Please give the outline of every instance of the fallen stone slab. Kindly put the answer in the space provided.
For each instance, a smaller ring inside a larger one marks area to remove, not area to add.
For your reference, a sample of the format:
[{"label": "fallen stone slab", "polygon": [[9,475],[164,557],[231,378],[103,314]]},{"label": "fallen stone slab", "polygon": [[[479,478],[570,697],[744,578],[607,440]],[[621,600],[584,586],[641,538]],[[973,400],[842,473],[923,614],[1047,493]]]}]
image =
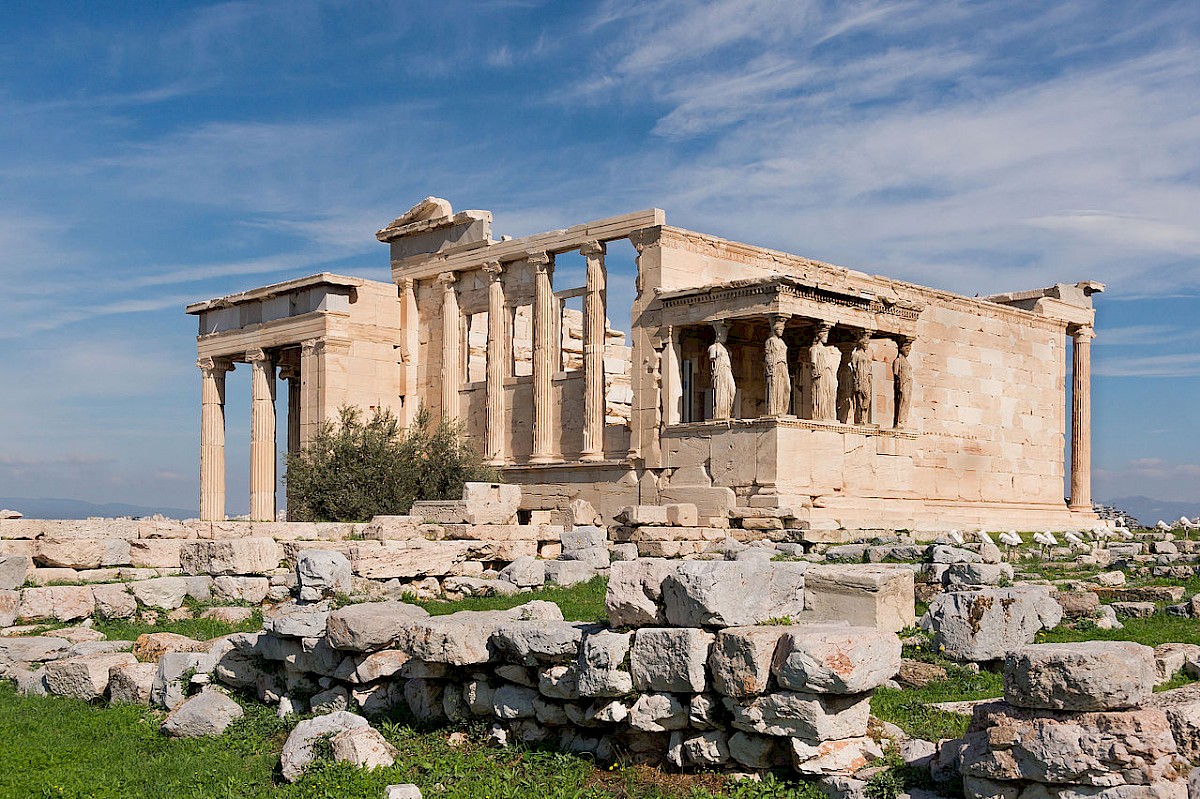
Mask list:
[{"label": "fallen stone slab", "polygon": [[805,562],[772,562],[768,561],[690,561],[681,563],[664,578],[661,589],[666,618],[670,624],[681,627],[723,627],[753,625],[780,618],[799,617],[805,611],[804,576],[809,564]]},{"label": "fallen stone slab", "polygon": [[208,688],[187,699],[168,714],[160,729],[169,736],[179,738],[194,738],[221,735],[231,723],[245,715],[242,707],[223,692],[215,689]]},{"label": "fallen stone slab", "polygon": [[243,601],[252,604],[260,604],[267,598],[270,587],[270,579],[265,577],[251,577],[221,575],[213,578],[213,593],[216,598],[223,601]]},{"label": "fallen stone slab", "polygon": [[34,568],[33,561],[29,556],[20,554],[0,556],[0,590],[12,590],[21,588],[24,584],[28,575]]},{"label": "fallen stone slab", "polygon": [[261,575],[278,568],[282,555],[282,550],[273,538],[263,537],[249,537],[237,539],[185,541],[180,545],[180,565],[187,574],[216,576],[223,575]]},{"label": "fallen stone slab", "polygon": [[95,605],[95,612],[99,617],[107,619],[126,619],[131,618],[137,613],[137,600],[124,584],[98,585],[92,588],[93,597]]},{"label": "fallen stone slab", "polygon": [[842,628],[807,630],[790,630],[781,637],[773,672],[782,688],[815,693],[854,694],[874,689],[897,674],[901,665],[901,642],[894,633],[865,628],[846,627]]},{"label": "fallen stone slab", "polygon": [[220,606],[208,608],[201,612],[200,618],[216,620],[226,624],[234,625],[249,621],[253,615],[253,609],[241,606]]},{"label": "fallen stone slab", "polygon": [[54,619],[61,621],[73,621],[89,617],[94,613],[95,605],[92,590],[85,586],[49,586],[45,587],[24,589],[20,592],[21,598],[17,613],[19,618],[27,620]]},{"label": "fallen stone slab", "polygon": [[903,566],[878,564],[841,565],[833,564],[812,564],[805,573],[806,621],[839,621],[862,627],[869,627],[894,632],[915,625],[915,602],[914,575],[912,570]]},{"label": "fallen stone slab", "polygon": [[1190,767],[1178,753],[1170,724],[1161,709],[1147,708],[1112,712],[1070,712],[1022,709],[1000,702],[990,702],[977,706],[964,743],[960,767],[963,775],[1001,781],[1029,780],[1034,782],[1104,787],[1151,784],[1163,780],[1173,780]]},{"label": "fallen stone slab", "polygon": [[350,557],[353,573],[360,577],[377,580],[401,579],[406,580],[433,577],[439,578],[455,573],[457,564],[467,560],[490,560],[496,549],[496,543],[485,541],[427,541],[423,539],[414,539],[409,541],[361,542],[350,547]]},{"label": "fallen stone slab", "polygon": [[62,638],[50,636],[33,636],[31,637],[0,637],[0,668],[12,663],[29,663],[44,662],[64,657],[71,646],[71,642]]},{"label": "fallen stone slab", "polygon": [[869,694],[853,695],[839,695],[786,692],[781,691],[745,700],[728,697],[724,699],[725,708],[732,714],[731,726],[742,731],[764,735],[796,738],[815,744],[837,739],[860,737],[866,735],[870,709],[870,698]]},{"label": "fallen stone slab", "polygon": [[661,558],[641,558],[636,560],[611,563],[605,602],[609,623],[613,628],[660,625],[666,622],[665,612],[661,604],[663,582],[676,567],[677,563]]},{"label": "fallen stone slab", "polygon": [[208,642],[198,641],[179,634],[167,632],[143,633],[136,640],[131,651],[139,661],[148,662],[156,662],[165,654],[169,652],[207,652],[210,646]]},{"label": "fallen stone slab", "polygon": [[490,638],[500,625],[511,621],[534,620],[563,621],[559,607],[551,602],[537,600],[505,611],[461,611],[450,615],[416,620],[409,627],[409,649],[415,658],[428,662],[459,666],[484,664],[491,660]]},{"label": "fallen stone slab", "polygon": [[545,579],[547,583],[567,587],[587,582],[597,576],[596,567],[590,562],[579,560],[556,560],[545,562]]},{"label": "fallen stone slab", "polygon": [[46,664],[45,681],[48,692],[54,695],[80,699],[87,701],[102,698],[108,689],[110,671],[113,667],[137,663],[136,658],[130,653],[110,653],[67,658],[50,662]]},{"label": "fallen stone slab", "polygon": [[283,747],[280,764],[283,777],[289,782],[295,782],[310,764],[314,758],[313,748],[316,741],[321,738],[332,737],[346,730],[369,727],[365,718],[346,711],[336,711],[329,714],[302,721],[290,733]]},{"label": "fallen stone slab", "polygon": [[635,633],[630,654],[630,668],[634,689],[641,691],[670,691],[698,693],[706,689],[706,667],[710,647],[715,639],[714,634],[693,628],[642,628]]},{"label": "fallen stone slab", "polygon": [[1129,618],[1149,618],[1155,614],[1157,607],[1154,602],[1134,601],[1117,601],[1110,604],[1117,616]]},{"label": "fallen stone slab", "polygon": [[884,751],[880,743],[867,735],[854,738],[824,741],[815,744],[796,739],[789,741],[793,766],[799,773],[807,775],[840,776],[854,774],[867,766],[874,761],[884,756]]},{"label": "fallen stone slab", "polygon": [[336,762],[346,762],[367,770],[390,767],[394,764],[395,758],[399,753],[397,749],[389,743],[379,731],[368,726],[346,729],[329,738],[333,757]]},{"label": "fallen stone slab", "polygon": [[131,583],[130,588],[135,598],[145,606],[165,610],[171,610],[181,607],[188,594],[189,584],[184,577],[160,577]]},{"label": "fallen stone slab", "polygon": [[305,549],[296,554],[296,572],[298,587],[298,596],[301,601],[317,601],[340,594],[349,594],[351,590],[352,571],[349,559],[338,551],[318,549]]},{"label": "fallen stone slab", "polygon": [[1158,709],[1165,713],[1180,755],[1192,762],[1200,762],[1200,683],[1192,683],[1176,689],[1153,694],[1147,706]]},{"label": "fallen stone slab", "polygon": [[153,682],[158,670],[157,664],[136,662],[113,666],[109,674],[109,701],[115,703],[127,703],[145,705],[149,704]]},{"label": "fallen stone slab", "polygon": [[1092,589],[1103,599],[1132,602],[1177,603],[1181,601],[1187,592],[1183,586],[1151,586],[1129,587],[1109,587],[1099,586]]},{"label": "fallen stone slab", "polygon": [[983,661],[1001,658],[1010,652],[1032,643],[1038,631],[1056,626],[1062,618],[1062,608],[1052,597],[1049,588],[1040,586],[1016,586],[1009,588],[994,588],[940,594],[930,604],[929,611],[921,620],[922,627],[934,635],[934,647],[953,660]]},{"label": "fallen stone slab", "polygon": [[336,649],[354,652],[372,652],[388,648],[397,643],[407,644],[404,635],[411,623],[429,617],[428,611],[416,605],[402,602],[391,601],[350,605],[331,612],[327,619],[326,628],[329,644]]},{"label": "fallen stone slab", "polygon": [[779,640],[790,628],[785,626],[747,626],[727,628],[717,631],[713,645],[710,651],[708,664],[712,676],[714,689],[725,696],[746,697],[764,693],[769,689],[771,670]]},{"label": "fallen stone slab", "polygon": [[502,579],[489,579],[465,576],[452,576],[446,578],[442,583],[443,592],[451,595],[457,594],[467,597],[513,596],[519,593],[519,588],[510,582]]},{"label": "fallen stone slab", "polygon": [[588,623],[559,621],[523,621],[498,625],[491,639],[496,648],[510,660],[529,666],[573,662],[579,658],[580,643],[586,633],[599,631],[600,627]]},{"label": "fallen stone slab", "polygon": [[1191,663],[1194,671],[1200,668],[1200,645],[1170,642],[1154,646],[1154,658],[1156,670],[1157,683],[1167,682]]},{"label": "fallen stone slab", "polygon": [[327,621],[331,611],[328,603],[303,604],[287,602],[264,611],[263,616],[263,629],[277,636],[295,638],[314,638],[326,634]]},{"label": "fallen stone slab", "polygon": [[1081,711],[1116,710],[1139,706],[1148,699],[1157,680],[1153,649],[1133,642],[1088,641],[1079,643],[1043,644],[1025,647],[1008,655],[1004,667],[1004,689],[1006,702],[1017,707]]}]

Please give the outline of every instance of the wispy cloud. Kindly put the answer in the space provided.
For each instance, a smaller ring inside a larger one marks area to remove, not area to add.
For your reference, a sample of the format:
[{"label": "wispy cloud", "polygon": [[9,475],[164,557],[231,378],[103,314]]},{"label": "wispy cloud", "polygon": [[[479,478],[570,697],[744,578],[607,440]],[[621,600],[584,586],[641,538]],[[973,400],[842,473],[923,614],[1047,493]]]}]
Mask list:
[{"label": "wispy cloud", "polygon": [[1109,357],[1096,362],[1093,369],[1093,375],[1105,377],[1172,378],[1200,377],[1200,352],[1174,354]]}]

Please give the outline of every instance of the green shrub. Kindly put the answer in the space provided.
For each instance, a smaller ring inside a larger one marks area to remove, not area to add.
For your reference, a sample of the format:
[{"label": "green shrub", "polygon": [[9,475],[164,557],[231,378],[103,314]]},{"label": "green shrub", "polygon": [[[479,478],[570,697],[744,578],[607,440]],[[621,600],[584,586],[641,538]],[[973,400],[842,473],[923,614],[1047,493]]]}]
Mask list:
[{"label": "green shrub", "polygon": [[465,481],[497,482],[498,473],[484,466],[479,455],[466,444],[461,426],[444,420],[434,424],[428,409],[422,408],[409,428],[402,430],[396,417],[387,409],[376,409],[368,420],[360,409],[343,405],[336,422],[323,422],[310,442],[300,452],[287,455],[288,515],[290,520],[355,522],[368,520],[374,516],[406,514],[416,500],[460,499]]}]

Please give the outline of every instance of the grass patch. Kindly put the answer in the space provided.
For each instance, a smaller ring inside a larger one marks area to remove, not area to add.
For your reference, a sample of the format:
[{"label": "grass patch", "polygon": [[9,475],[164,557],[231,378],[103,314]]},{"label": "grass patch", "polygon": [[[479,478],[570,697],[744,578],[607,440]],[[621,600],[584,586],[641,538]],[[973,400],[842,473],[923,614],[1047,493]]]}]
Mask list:
[{"label": "grass patch", "polygon": [[944,662],[948,675],[946,679],[934,681],[923,687],[899,690],[886,688],[877,689],[871,701],[872,713],[882,720],[895,724],[912,736],[934,741],[944,738],[956,738],[964,735],[969,721],[967,717],[928,707],[935,703],[995,698],[1003,694],[1001,674],[983,671],[977,674],[959,666]]},{"label": "grass patch", "polygon": [[1096,640],[1119,641],[1133,641],[1153,647],[1163,643],[1174,642],[1200,644],[1200,619],[1173,616],[1160,611],[1147,618],[1121,618],[1124,628],[1119,630],[1105,630],[1092,627],[1074,629],[1061,626],[1052,630],[1038,632],[1037,643],[1057,643]]},{"label": "grass patch", "polygon": [[[167,621],[165,612],[160,612],[160,620],[154,624],[145,624],[132,619],[102,619],[96,616],[93,620],[93,628],[102,633],[110,640],[136,640],[141,634],[157,632],[168,632],[183,635],[196,640],[207,640],[237,632],[254,632],[262,629],[262,612],[256,607],[248,620],[237,624],[230,624],[214,619],[189,618],[177,621]],[[190,608],[197,616],[206,606],[196,605]]]},{"label": "grass patch", "polygon": [[545,600],[553,602],[561,608],[565,620],[572,621],[607,623],[604,601],[607,588],[607,578],[596,577],[589,581],[569,587],[552,586],[511,596],[473,597],[455,601],[434,600],[414,602],[425,608],[432,615],[444,615],[463,610],[506,610],[534,600]]},{"label": "grass patch", "polygon": [[718,774],[678,775],[639,767],[600,769],[584,758],[555,752],[488,748],[475,741],[457,749],[448,745],[445,732],[418,732],[406,726],[385,722],[376,725],[401,752],[394,767],[368,772],[343,764],[318,762],[294,785],[283,783],[278,776],[278,757],[291,723],[278,720],[270,708],[247,703],[246,714],[223,735],[211,739],[171,740],[158,731],[163,714],[137,705],[97,706],[58,697],[20,697],[7,683],[0,686],[0,799],[64,797],[70,799],[315,799],[379,799],[387,784],[415,782],[427,796],[442,799],[712,799],[819,799],[819,792],[811,784],[768,778],[761,783],[731,783]]}]

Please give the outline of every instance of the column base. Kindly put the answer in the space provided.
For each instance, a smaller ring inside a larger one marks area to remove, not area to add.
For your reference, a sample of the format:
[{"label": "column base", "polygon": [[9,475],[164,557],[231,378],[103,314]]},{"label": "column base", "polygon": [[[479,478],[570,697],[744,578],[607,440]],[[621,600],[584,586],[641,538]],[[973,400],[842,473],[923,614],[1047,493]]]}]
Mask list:
[{"label": "column base", "polygon": [[582,462],[598,462],[606,460],[603,452],[590,452],[588,453],[582,453],[578,459]]},{"label": "column base", "polygon": [[560,458],[552,455],[534,455],[527,461],[531,464],[540,465],[557,463],[561,463],[564,461]]}]

